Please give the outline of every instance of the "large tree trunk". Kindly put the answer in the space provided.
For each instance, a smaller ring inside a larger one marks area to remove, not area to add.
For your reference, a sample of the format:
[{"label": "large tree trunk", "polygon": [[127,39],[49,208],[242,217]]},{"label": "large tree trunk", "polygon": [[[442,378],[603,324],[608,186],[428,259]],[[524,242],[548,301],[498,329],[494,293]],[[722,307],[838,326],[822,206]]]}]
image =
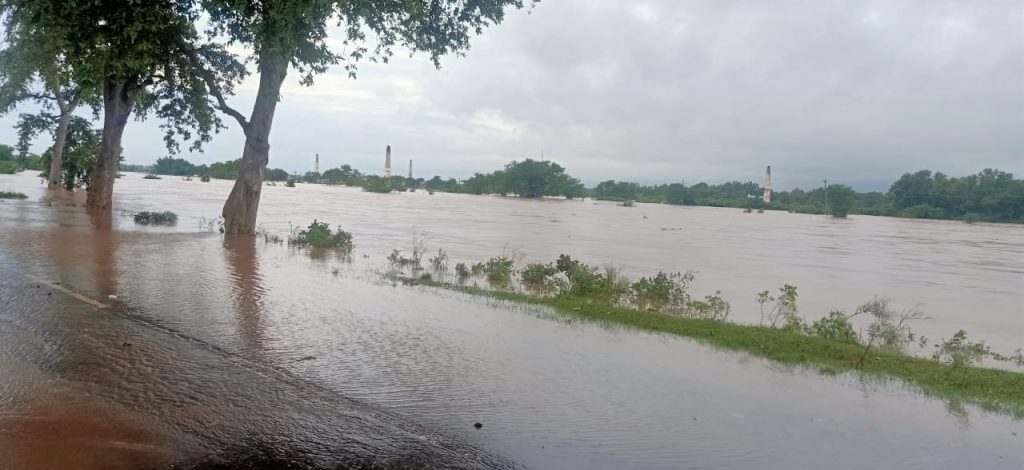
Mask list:
[{"label": "large tree trunk", "polygon": [[269,53],[261,57],[259,89],[245,133],[246,138],[239,172],[234,186],[223,208],[224,228],[226,234],[253,234],[255,231],[264,171],[268,163],[270,146],[269,137],[281,87],[287,72],[288,62],[285,57],[273,57]]},{"label": "large tree trunk", "polygon": [[100,151],[91,178],[88,190],[87,207],[94,210],[110,210],[112,201],[112,192],[122,150],[121,144],[123,132],[134,105],[134,98],[129,88],[128,81],[125,77],[108,76],[104,82],[104,119]]},{"label": "large tree trunk", "polygon": [[48,187],[52,189],[61,187],[61,181],[63,165],[63,154],[69,129],[70,121],[72,117],[70,111],[63,111],[59,119],[55,137],[55,141],[54,146],[51,152],[51,157],[48,182]]}]

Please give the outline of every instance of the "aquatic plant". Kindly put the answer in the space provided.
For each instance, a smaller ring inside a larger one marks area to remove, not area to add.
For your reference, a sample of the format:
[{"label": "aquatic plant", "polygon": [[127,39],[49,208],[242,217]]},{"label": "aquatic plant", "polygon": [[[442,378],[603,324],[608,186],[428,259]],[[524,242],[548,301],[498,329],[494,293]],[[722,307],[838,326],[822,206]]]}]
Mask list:
[{"label": "aquatic plant", "polygon": [[136,224],[145,225],[176,225],[178,218],[176,214],[168,211],[160,212],[153,212],[143,211],[134,214],[133,219]]},{"label": "aquatic plant", "polygon": [[329,225],[325,222],[319,222],[315,219],[306,230],[299,231],[296,235],[289,237],[288,242],[289,245],[303,246],[310,246],[320,248],[329,248],[350,251],[353,247],[353,238],[351,234],[339,228],[332,232]]},{"label": "aquatic plant", "polygon": [[0,199],[25,199],[29,197],[24,194],[19,192],[7,191],[0,191]]}]

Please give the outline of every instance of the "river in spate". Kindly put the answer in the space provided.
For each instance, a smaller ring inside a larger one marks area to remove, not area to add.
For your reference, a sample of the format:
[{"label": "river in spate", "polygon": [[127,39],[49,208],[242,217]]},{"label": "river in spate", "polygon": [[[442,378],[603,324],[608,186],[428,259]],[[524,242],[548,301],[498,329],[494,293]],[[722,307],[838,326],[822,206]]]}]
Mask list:
[{"label": "river in spate", "polygon": [[[27,426],[36,417],[55,413],[78,417],[103,409],[111,418],[104,427],[76,418],[66,434],[88,434],[121,457],[139,454],[163,462],[215,452],[241,430],[271,440],[288,430],[296,441],[321,440],[310,447],[328,454],[333,445],[388,453],[436,430],[434,460],[482,450],[486,455],[464,461],[464,466],[512,463],[537,468],[1023,468],[1024,424],[962,403],[938,401],[896,384],[862,380],[853,375],[827,376],[674,337],[570,319],[546,310],[383,281],[380,272],[391,249],[412,250],[414,230],[430,251],[446,249],[452,265],[512,253],[525,262],[554,260],[561,252],[595,265],[613,265],[633,277],[664,271],[696,271],[695,294],[719,291],[733,306],[732,321],[754,324],[761,318],[754,294],[789,283],[798,286],[801,315],[813,320],[836,308],[850,311],[875,296],[891,298],[900,309],[918,305],[929,317],[912,325],[915,331],[935,340],[962,328],[1004,354],[1024,345],[1024,227],[852,216],[847,220],[782,213],[746,214],[739,210],[639,204],[631,208],[593,201],[533,200],[420,192],[382,195],[351,188],[310,185],[264,187],[259,224],[280,236],[317,218],[354,233],[356,247],[351,257],[227,239],[200,223],[217,216],[232,184],[226,181],[147,180],[130,172],[117,181],[111,231],[82,211],[83,195],[48,195],[33,175],[0,176],[0,189],[28,193],[27,201],[0,201],[0,268],[5,310],[0,316],[0,451],[34,464],[47,447],[37,437],[54,426]],[[141,227],[122,211],[175,211],[180,217],[175,227]],[[50,286],[55,284],[113,306],[98,311]]]}]

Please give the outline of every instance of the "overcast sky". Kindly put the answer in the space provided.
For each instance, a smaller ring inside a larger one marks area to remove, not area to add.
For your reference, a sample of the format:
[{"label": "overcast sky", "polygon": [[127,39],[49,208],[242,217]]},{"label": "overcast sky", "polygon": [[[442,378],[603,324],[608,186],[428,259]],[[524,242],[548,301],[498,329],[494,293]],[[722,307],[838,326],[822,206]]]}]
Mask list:
[{"label": "overcast sky", "polygon": [[[607,178],[644,182],[761,180],[765,165],[773,165],[777,188],[812,187],[825,178],[864,189],[885,189],[900,173],[926,168],[961,176],[992,166],[1024,176],[1024,1],[897,1],[677,1],[543,0],[531,13],[513,12],[504,23],[477,37],[467,57],[446,57],[438,71],[423,57],[398,56],[388,65],[362,64],[358,80],[347,79],[341,68],[319,78],[312,88],[301,87],[292,73],[273,125],[270,166],[301,172],[312,170],[314,154],[320,153],[321,170],[347,163],[366,172],[382,173],[385,145],[392,145],[398,173],[404,174],[408,159],[414,160],[416,176],[464,176],[498,169],[510,160],[541,156],[559,163],[590,186]],[[166,154],[155,122],[131,122],[125,134],[124,152],[128,163],[149,163]],[[226,119],[229,129],[217,136],[204,153],[182,157],[207,163],[240,157],[242,133]],[[247,115],[251,108],[255,80],[248,81],[230,101]],[[0,142],[14,143],[13,117],[0,119]]]}]

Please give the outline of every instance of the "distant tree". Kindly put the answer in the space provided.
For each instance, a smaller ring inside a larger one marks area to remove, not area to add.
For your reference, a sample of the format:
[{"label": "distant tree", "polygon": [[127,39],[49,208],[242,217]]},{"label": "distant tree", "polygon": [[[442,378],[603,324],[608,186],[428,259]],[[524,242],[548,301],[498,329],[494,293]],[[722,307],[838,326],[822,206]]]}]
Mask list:
[{"label": "distant tree", "polygon": [[192,163],[184,159],[167,156],[159,159],[155,162],[151,171],[156,174],[164,175],[185,176],[198,175],[197,167]]},{"label": "distant tree", "polygon": [[832,184],[827,187],[826,191],[830,214],[834,217],[843,218],[847,217],[851,210],[855,201],[856,193],[853,189],[848,186],[841,184]]},{"label": "distant tree", "polygon": [[289,174],[285,170],[281,169],[270,169],[265,173],[265,177],[266,181],[273,181],[278,182],[285,181],[289,178]]},{"label": "distant tree", "polygon": [[241,161],[236,159],[236,160],[225,162],[220,162],[214,163],[209,166],[208,176],[215,179],[235,179],[237,177],[241,163]]}]

